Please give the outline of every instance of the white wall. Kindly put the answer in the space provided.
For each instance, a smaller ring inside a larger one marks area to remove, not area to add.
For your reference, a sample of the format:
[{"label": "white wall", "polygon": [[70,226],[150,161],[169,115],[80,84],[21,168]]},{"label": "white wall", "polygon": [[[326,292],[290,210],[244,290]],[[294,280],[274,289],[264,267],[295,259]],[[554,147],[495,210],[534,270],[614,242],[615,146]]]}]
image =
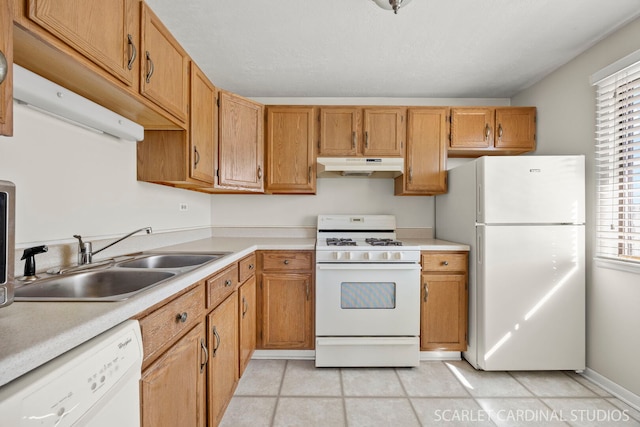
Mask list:
[{"label": "white wall", "polygon": [[[140,182],[136,181],[136,144],[85,130],[14,102],[14,137],[0,137],[0,179],[15,182],[17,191],[16,216],[16,243],[18,247],[75,240],[72,234],[80,234],[90,239],[100,236],[118,236],[145,226],[152,226],[155,232],[211,226],[211,212],[210,195]],[[179,203],[188,203],[187,212],[179,212]]]},{"label": "white wall", "polygon": [[512,105],[534,105],[538,107],[537,154],[585,154],[587,163],[587,257],[588,261],[587,282],[587,367],[635,394],[640,396],[640,371],[638,367],[640,316],[640,275],[601,268],[592,263],[594,234],[594,183],[593,152],[595,125],[595,91],[588,81],[593,73],[640,48],[640,20],[635,20],[538,83],[512,98]]}]

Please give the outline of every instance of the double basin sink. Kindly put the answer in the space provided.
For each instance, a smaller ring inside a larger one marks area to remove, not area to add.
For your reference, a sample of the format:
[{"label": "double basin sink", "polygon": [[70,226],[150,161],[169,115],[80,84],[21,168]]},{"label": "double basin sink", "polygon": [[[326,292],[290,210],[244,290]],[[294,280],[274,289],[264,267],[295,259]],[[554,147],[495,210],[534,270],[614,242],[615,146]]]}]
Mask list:
[{"label": "double basin sink", "polygon": [[15,290],[15,301],[121,301],[187,271],[226,256],[229,252],[212,253],[143,253],[135,256],[125,257],[118,260],[110,260],[73,269],[66,273],[40,279],[30,284],[23,285]]}]

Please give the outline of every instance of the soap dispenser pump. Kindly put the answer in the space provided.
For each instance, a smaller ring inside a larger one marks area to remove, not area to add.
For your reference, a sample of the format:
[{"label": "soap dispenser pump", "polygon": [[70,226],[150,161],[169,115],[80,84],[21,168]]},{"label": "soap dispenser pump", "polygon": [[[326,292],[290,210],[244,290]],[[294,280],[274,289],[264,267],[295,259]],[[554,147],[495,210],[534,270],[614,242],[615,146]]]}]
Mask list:
[{"label": "soap dispenser pump", "polygon": [[42,245],[25,249],[22,256],[21,260],[25,260],[24,272],[24,276],[18,280],[25,281],[32,281],[38,279],[36,275],[36,268],[35,255],[43,253],[48,251],[48,247],[46,245]]}]

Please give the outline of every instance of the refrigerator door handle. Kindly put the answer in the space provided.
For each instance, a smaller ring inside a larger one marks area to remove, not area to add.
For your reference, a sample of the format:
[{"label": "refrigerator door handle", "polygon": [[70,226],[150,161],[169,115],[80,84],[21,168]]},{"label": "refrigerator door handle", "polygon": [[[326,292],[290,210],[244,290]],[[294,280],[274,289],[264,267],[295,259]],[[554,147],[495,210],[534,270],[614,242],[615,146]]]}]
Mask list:
[{"label": "refrigerator door handle", "polygon": [[477,243],[476,247],[477,251],[477,261],[478,265],[483,263],[483,256],[482,237],[482,233],[478,231],[477,238]]},{"label": "refrigerator door handle", "polygon": [[476,197],[476,207],[477,211],[476,214],[476,218],[481,221],[482,209],[482,185],[478,184],[477,192]]}]

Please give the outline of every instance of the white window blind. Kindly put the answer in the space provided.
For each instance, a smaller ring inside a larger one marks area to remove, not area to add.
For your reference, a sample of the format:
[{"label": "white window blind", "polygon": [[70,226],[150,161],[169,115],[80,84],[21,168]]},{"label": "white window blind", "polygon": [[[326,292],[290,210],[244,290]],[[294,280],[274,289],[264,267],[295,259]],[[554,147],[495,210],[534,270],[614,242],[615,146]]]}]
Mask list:
[{"label": "white window blind", "polygon": [[640,61],[621,70],[597,82],[596,111],[596,133],[595,162],[597,195],[596,255],[600,257],[640,263]]}]

